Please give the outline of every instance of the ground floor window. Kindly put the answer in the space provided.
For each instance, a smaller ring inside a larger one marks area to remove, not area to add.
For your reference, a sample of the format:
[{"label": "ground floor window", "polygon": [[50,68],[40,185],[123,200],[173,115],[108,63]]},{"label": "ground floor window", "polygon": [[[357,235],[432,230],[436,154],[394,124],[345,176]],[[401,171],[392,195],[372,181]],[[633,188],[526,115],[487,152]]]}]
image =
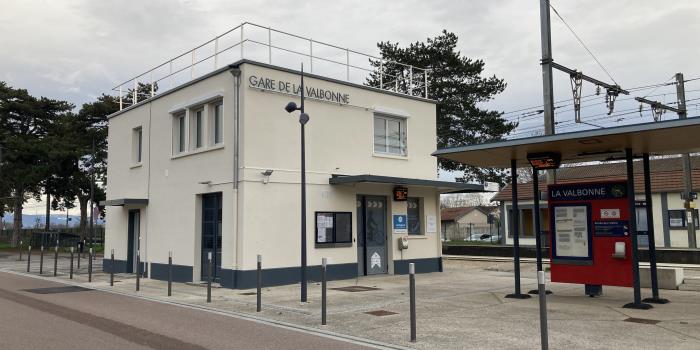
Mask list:
[{"label": "ground floor window", "polygon": [[422,234],[421,211],[421,203],[420,198],[412,197],[407,198],[407,224],[408,226],[407,231],[409,235],[418,235]]},{"label": "ground floor window", "polygon": [[348,212],[316,212],[315,218],[316,224],[316,243],[319,244],[344,243],[351,243],[352,237],[352,213]]},{"label": "ground floor window", "polygon": [[[676,229],[687,228],[687,222],[686,211],[682,209],[678,210],[668,210],[668,220],[669,228]],[[694,226],[698,227],[699,222],[698,217],[698,211],[696,208],[693,212],[694,221]]]}]

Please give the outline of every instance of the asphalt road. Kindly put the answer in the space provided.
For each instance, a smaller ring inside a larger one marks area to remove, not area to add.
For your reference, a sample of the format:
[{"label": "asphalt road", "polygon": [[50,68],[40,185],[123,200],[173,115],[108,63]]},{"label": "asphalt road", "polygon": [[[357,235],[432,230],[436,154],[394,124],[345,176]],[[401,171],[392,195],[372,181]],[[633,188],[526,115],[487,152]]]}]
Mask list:
[{"label": "asphalt road", "polygon": [[[0,272],[0,349],[54,349],[58,350],[95,349],[189,349],[195,350],[206,349],[353,349],[369,349],[362,346],[338,340],[274,326],[197,310],[93,290],[66,290],[67,285]],[[59,287],[60,293],[38,294],[30,290]]]}]

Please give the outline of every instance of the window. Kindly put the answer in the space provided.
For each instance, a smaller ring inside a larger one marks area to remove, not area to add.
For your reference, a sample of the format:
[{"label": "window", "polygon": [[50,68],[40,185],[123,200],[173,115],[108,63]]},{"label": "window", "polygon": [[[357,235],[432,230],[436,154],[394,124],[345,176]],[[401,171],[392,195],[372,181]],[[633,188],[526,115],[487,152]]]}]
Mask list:
[{"label": "window", "polygon": [[352,242],[352,214],[349,212],[316,212],[316,244],[350,243]]},{"label": "window", "polygon": [[142,147],[143,143],[142,136],[142,127],[133,128],[132,133],[132,163],[136,164],[140,164],[142,161]]},{"label": "window", "polygon": [[418,235],[422,234],[421,219],[421,213],[420,198],[410,197],[407,200],[407,217],[408,231],[407,229],[409,235]]},{"label": "window", "polygon": [[213,127],[212,132],[213,136],[213,140],[212,144],[217,145],[223,143],[223,124],[222,126],[223,118],[223,103],[216,103],[213,108]]},{"label": "window", "polygon": [[186,125],[185,112],[175,116],[175,138],[174,142],[175,146],[175,153],[182,153],[186,151]]},{"label": "window", "polygon": [[[674,229],[687,228],[687,224],[686,211],[681,209],[682,210],[668,210],[668,218],[669,228]],[[695,227],[697,228],[699,223],[698,215],[698,211],[699,210],[695,209],[693,214],[694,218],[693,222]]]},{"label": "window", "polygon": [[374,120],[374,152],[377,153],[406,156],[406,119],[375,115]]},{"label": "window", "polygon": [[194,110],[194,114],[192,122],[194,128],[192,136],[193,140],[192,144],[194,149],[198,149],[202,147],[203,133],[203,109]]}]

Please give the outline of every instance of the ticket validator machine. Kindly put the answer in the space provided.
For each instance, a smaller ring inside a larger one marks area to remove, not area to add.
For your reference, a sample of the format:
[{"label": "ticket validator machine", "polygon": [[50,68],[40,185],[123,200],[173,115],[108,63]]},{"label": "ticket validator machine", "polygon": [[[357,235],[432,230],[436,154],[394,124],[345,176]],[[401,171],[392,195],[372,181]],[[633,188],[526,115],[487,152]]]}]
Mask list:
[{"label": "ticket validator machine", "polygon": [[548,196],[550,227],[550,241],[551,281],[558,282],[584,284],[586,294],[593,297],[602,294],[602,285],[633,287],[631,227],[629,220],[628,194],[625,181],[611,182],[580,183],[572,184],[556,184],[548,186]]}]

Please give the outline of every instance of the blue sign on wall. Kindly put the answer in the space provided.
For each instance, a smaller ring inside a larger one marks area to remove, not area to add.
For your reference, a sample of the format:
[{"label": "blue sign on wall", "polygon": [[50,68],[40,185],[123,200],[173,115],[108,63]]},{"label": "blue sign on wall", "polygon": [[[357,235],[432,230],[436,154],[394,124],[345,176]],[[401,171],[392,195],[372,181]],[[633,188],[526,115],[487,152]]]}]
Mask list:
[{"label": "blue sign on wall", "polygon": [[393,215],[393,226],[394,232],[399,233],[406,233],[407,231],[407,215]]},{"label": "blue sign on wall", "polygon": [[626,184],[623,182],[605,182],[601,183],[567,184],[549,185],[548,201],[554,201],[589,200],[616,199],[624,198],[627,196],[626,191]]}]

